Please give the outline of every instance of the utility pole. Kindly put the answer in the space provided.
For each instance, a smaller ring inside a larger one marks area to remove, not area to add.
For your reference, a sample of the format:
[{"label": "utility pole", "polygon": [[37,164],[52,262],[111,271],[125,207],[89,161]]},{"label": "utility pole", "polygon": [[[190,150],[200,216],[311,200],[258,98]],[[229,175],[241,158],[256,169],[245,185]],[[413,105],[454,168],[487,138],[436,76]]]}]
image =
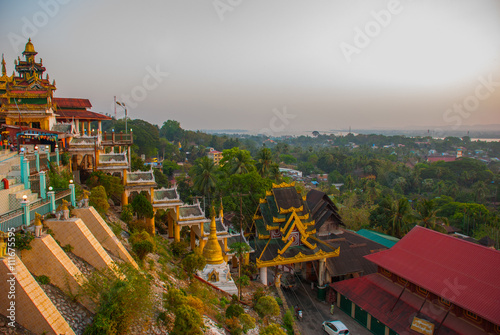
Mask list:
[{"label": "utility pole", "polygon": [[241,300],[241,265],[243,257],[242,241],[243,237],[243,232],[242,228],[243,222],[242,201],[242,197],[250,194],[246,194],[238,193],[237,195],[240,199],[240,235],[239,239],[240,247],[239,268],[239,279],[238,284],[239,300]]}]

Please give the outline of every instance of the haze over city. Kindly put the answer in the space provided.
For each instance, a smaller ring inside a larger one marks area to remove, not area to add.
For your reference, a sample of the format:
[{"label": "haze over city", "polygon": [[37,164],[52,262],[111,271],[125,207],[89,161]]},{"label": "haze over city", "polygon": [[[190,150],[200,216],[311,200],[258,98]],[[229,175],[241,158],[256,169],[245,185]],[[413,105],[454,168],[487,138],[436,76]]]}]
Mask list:
[{"label": "haze over city", "polygon": [[[128,104],[128,117],[143,119],[160,125],[168,119],[178,120],[185,129],[268,129],[276,116],[282,123],[275,125],[279,131],[366,128],[449,127],[500,124],[500,2],[493,0],[471,1],[271,1],[87,1],[69,0],[13,1],[1,0],[0,5],[0,52],[4,54],[9,76],[14,69],[14,63],[30,37],[50,77],[58,84],[55,96],[89,98],[93,105],[92,111],[114,115],[113,97]],[[118,117],[123,117],[123,110],[118,107]]]}]

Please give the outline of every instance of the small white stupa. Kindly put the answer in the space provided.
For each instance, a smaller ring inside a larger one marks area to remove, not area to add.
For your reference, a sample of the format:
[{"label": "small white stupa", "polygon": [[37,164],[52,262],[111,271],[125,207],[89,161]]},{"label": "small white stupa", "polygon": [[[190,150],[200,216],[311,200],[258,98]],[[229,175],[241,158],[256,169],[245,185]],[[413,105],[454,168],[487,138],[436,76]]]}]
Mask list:
[{"label": "small white stupa", "polygon": [[198,276],[209,282],[220,289],[230,294],[238,294],[238,290],[231,276],[230,270],[222,255],[222,250],[217,238],[215,216],[212,215],[210,230],[210,234],[207,242],[203,249],[203,255],[206,260],[206,265],[203,270],[198,273]]}]

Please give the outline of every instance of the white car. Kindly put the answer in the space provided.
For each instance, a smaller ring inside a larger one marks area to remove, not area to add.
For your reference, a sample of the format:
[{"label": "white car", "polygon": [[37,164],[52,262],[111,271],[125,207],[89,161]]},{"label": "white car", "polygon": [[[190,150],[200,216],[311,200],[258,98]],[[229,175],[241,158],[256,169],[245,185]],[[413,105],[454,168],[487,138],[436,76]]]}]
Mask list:
[{"label": "white car", "polygon": [[337,321],[327,321],[323,322],[322,326],[325,332],[331,335],[346,335],[350,334],[348,329],[341,321],[335,320]]}]

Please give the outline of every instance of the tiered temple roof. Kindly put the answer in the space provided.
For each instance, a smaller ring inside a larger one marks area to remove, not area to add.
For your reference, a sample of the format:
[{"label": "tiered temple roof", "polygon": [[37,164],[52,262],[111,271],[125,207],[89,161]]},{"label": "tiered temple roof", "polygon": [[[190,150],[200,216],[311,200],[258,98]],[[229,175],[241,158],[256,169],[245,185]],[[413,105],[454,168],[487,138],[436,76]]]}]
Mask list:
[{"label": "tiered temple roof", "polygon": [[318,239],[316,235],[315,222],[312,216],[305,198],[298,193],[293,183],[289,184],[284,183],[279,185],[273,184],[272,190],[266,192],[265,198],[261,199],[254,218],[256,233],[255,247],[257,255],[257,267],[298,263],[338,256],[339,248]]},{"label": "tiered temple roof", "polygon": [[154,189],[153,207],[158,208],[171,208],[177,206],[182,206],[183,204],[182,200],[181,200],[178,191],[177,193],[177,188],[163,188],[155,190]]}]

